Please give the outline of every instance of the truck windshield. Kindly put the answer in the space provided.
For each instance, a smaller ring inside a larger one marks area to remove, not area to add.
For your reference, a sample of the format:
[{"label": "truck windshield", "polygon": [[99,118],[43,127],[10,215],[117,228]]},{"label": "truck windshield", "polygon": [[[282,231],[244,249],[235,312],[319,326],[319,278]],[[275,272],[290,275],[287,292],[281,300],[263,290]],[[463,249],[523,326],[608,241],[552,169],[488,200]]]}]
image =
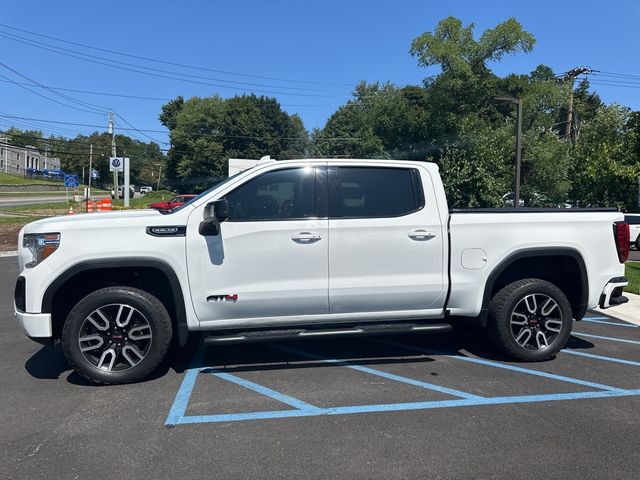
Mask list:
[{"label": "truck windshield", "polygon": [[245,171],[241,171],[229,177],[219,179],[214,182],[211,187],[203,192],[192,198],[187,202],[173,209],[166,214],[174,213],[193,203],[207,195],[212,191],[217,188],[225,184]]}]

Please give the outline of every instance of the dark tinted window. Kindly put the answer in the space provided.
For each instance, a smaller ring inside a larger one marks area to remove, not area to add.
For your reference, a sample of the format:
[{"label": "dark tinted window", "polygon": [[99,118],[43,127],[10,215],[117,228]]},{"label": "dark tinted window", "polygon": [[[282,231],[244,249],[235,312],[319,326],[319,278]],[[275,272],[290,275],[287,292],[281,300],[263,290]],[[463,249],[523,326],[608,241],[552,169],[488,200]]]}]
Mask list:
[{"label": "dark tinted window", "polygon": [[230,220],[246,221],[255,220],[301,219],[314,216],[315,180],[315,168],[294,168],[269,172],[253,179],[230,193],[226,196],[228,203]]},{"label": "dark tinted window", "polygon": [[329,192],[330,198],[329,217],[358,218],[389,217],[405,215],[421,208],[424,204],[418,173],[415,169],[371,167],[339,167],[330,169],[330,187]]},{"label": "dark tinted window", "polygon": [[640,225],[640,215],[626,215],[625,218],[625,222],[632,225]]}]

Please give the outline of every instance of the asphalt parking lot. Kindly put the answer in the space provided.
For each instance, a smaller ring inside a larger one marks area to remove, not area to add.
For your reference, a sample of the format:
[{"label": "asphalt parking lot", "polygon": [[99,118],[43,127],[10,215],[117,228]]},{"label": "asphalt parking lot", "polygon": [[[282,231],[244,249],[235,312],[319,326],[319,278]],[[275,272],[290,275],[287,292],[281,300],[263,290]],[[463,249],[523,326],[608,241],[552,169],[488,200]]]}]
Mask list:
[{"label": "asphalt parking lot", "polygon": [[195,340],[190,351],[176,352],[152,379],[136,385],[101,387],[90,386],[68,369],[61,351],[34,344],[20,333],[12,314],[12,290],[17,273],[16,258],[1,258],[0,263],[0,311],[2,318],[0,325],[0,479],[201,478],[368,478],[598,478],[637,479],[640,465],[640,328],[599,314],[577,324],[568,348],[553,360],[539,364],[513,363],[498,355],[478,333],[461,331],[453,334],[342,339],[200,348]]}]

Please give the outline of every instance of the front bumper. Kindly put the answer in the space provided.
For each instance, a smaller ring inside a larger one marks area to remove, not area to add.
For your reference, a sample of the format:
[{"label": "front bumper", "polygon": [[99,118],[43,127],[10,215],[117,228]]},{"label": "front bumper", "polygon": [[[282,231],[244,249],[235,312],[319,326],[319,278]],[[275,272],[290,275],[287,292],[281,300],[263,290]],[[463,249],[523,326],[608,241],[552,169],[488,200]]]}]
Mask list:
[{"label": "front bumper", "polygon": [[47,341],[51,339],[52,335],[52,328],[51,313],[27,313],[19,311],[16,308],[15,313],[18,323],[21,327],[26,335],[37,341]]},{"label": "front bumper", "polygon": [[599,306],[601,308],[608,308],[623,304],[628,302],[628,297],[623,296],[623,288],[628,285],[628,281],[625,276],[613,278],[606,284],[600,297]]}]

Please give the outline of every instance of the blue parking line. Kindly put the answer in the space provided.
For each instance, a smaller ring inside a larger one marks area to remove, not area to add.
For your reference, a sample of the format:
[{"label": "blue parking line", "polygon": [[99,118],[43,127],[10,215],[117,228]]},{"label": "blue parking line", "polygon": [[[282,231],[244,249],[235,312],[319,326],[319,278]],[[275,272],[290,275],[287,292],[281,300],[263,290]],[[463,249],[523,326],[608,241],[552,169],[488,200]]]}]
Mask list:
[{"label": "blue parking line", "polygon": [[640,341],[620,338],[614,337],[602,336],[573,331],[572,335],[584,336],[585,337],[593,338],[618,342],[640,345]]},{"label": "blue parking line", "polygon": [[475,399],[486,398],[480,396],[430,383],[402,376],[371,368],[352,364],[344,360],[330,359],[288,347],[271,344],[270,346],[274,348],[308,358],[326,363],[336,364],[342,366],[358,371],[414,386],[431,390],[458,397],[469,399]]},{"label": "blue parking line", "polygon": [[263,395],[294,407],[299,410],[306,412],[317,412],[321,410],[320,408],[293,397],[287,395],[264,386],[228,373],[210,371],[212,372],[207,372],[217,377],[251,390],[255,391]]},{"label": "blue parking line", "polygon": [[551,402],[558,401],[636,396],[640,395],[640,389],[635,390],[597,391],[532,395],[495,397],[491,398],[459,399],[436,401],[384,404],[345,406],[319,409],[313,412],[308,412],[300,410],[264,411],[230,414],[187,416],[180,419],[178,423],[183,424],[190,424],[224,422],[317,416],[326,415],[336,415],[400,411],[423,410],[439,408],[519,404],[524,403]]},{"label": "blue parking line", "polygon": [[640,362],[601,355],[593,354],[585,352],[567,349],[563,349],[562,352],[578,356],[581,356],[596,359],[618,363],[636,366],[640,366]]},{"label": "blue parking line", "polygon": [[608,325],[624,327],[633,328],[638,328],[638,325],[627,323],[608,321],[610,317],[585,317],[581,320],[585,322],[604,324]]},{"label": "blue parking line", "polygon": [[468,357],[460,355],[449,355],[443,352],[432,350],[431,351],[417,347],[409,346],[386,340],[374,339],[376,342],[420,352],[429,355],[438,354],[448,356],[446,357],[473,363],[480,364],[527,374],[561,381],[576,384],[608,391],[620,391],[624,389],[574,378],[525,368],[488,360],[481,359],[473,357]]},{"label": "blue parking line", "polygon": [[204,355],[204,345],[200,344],[194,356],[179,388],[169,413],[165,421],[165,425],[173,425],[178,424],[185,415],[189,400],[191,395],[198,375],[201,369],[202,360]]}]

